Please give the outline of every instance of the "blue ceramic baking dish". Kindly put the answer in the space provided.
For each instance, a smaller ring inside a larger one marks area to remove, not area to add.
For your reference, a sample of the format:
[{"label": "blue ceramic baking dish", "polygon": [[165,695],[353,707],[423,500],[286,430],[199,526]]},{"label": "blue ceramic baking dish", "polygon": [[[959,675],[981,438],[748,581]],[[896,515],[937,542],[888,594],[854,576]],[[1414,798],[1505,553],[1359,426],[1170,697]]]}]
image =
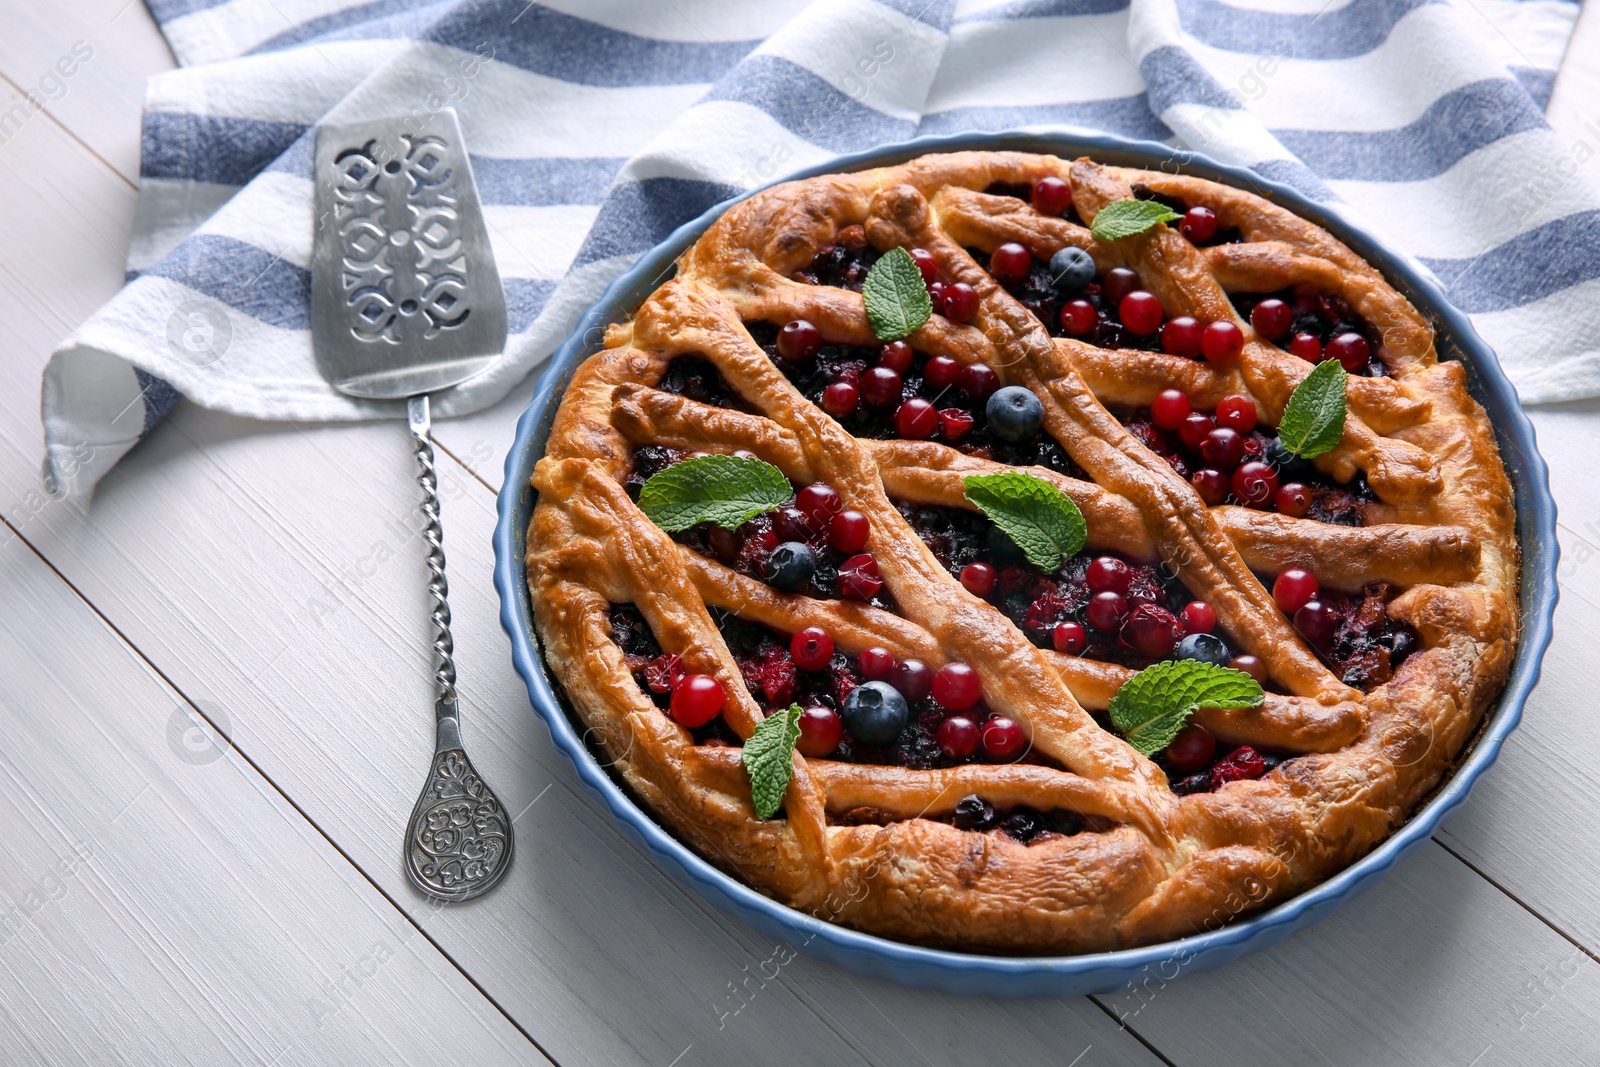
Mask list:
[{"label": "blue ceramic baking dish", "polygon": [[613,283],[555,354],[517,428],[498,501],[495,580],[515,665],[527,684],[532,704],[588,789],[608,807],[624,830],[668,872],[698,888],[712,903],[802,951],[865,975],[950,992],[1014,997],[1067,995],[1106,991],[1154,974],[1163,982],[1189,971],[1213,968],[1269,945],[1329,914],[1342,903],[1371,886],[1402,857],[1426,840],[1444,816],[1462,802],[1518,723],[1549,643],[1557,595],[1555,509],[1534,431],[1494,354],[1428,273],[1413,261],[1386,249],[1330,206],[1315,203],[1288,187],[1181,149],[1066,129],[1048,133],[966,134],[919,139],[842,157],[789,178],[894,164],[925,153],[966,150],[1007,150],[1050,153],[1069,159],[1088,154],[1101,163],[1178,171],[1252,190],[1327,228],[1384,273],[1436,325],[1440,355],[1466,363],[1474,395],[1490,413],[1514,488],[1523,555],[1521,589],[1522,639],[1508,684],[1452,778],[1392,837],[1339,875],[1260,915],[1202,935],[1136,949],[1080,956],[1008,957],[965,954],[903,944],[817,920],[767,897],[712,866],[657,823],[597,762],[581,741],[581,728],[546,669],[535,634],[525,573],[525,534],[535,498],[529,486],[532,468],[543,452],[552,418],[575,368],[599,347],[606,325],[626,318],[669,275],[675,261],[733,201],[721,204],[674,232]]}]

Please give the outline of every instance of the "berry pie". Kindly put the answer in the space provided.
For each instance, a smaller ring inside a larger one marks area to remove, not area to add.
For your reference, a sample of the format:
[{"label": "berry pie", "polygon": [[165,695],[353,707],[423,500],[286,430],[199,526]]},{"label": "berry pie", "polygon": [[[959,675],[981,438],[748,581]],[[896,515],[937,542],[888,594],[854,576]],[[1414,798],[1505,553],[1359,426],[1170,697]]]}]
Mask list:
[{"label": "berry pie", "polygon": [[792,908],[876,935],[956,950],[1035,955],[1105,951],[1188,936],[1281,902],[1348,866],[1390,835],[1451,770],[1507,676],[1518,636],[1515,507],[1492,429],[1459,361],[1439,360],[1430,323],[1371,266],[1321,228],[1254,194],[1198,178],[1011,152],[931,154],[896,167],[784,183],[728,209],[680,259],[675,272],[575,372],[536,470],[526,565],[541,648],[597,756],[656,818],[710,861]]}]

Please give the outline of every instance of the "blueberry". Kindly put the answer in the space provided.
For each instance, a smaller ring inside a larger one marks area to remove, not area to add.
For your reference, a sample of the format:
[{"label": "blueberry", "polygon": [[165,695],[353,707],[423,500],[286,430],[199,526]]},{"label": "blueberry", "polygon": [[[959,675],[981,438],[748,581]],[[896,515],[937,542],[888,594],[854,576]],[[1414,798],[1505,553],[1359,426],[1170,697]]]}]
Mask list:
[{"label": "blueberry", "polygon": [[1049,267],[1053,283],[1059,291],[1076,292],[1093,280],[1095,273],[1095,264],[1091,256],[1084,250],[1069,246],[1061,249],[1052,256]]},{"label": "blueberry", "polygon": [[1174,649],[1173,658],[1181,660],[1193,660],[1218,666],[1226,666],[1233,657],[1225,643],[1215,635],[1207,633],[1190,634],[1180,640]]},{"label": "blueberry", "polygon": [[815,553],[806,543],[796,541],[782,542],[774,548],[763,569],[763,575],[767,581],[780,590],[794,592],[803,589],[815,574],[817,563]]},{"label": "blueberry", "polygon": [[1297,481],[1314,475],[1316,471],[1313,463],[1290,452],[1277,437],[1270,437],[1266,442],[1262,459],[1277,470],[1280,482]]},{"label": "blueberry", "polygon": [[1004,820],[1001,825],[1008,835],[1023,843],[1030,841],[1038,834],[1040,827],[1036,814],[1026,809],[1019,809],[1014,813]]},{"label": "blueberry", "polygon": [[885,681],[868,681],[850,692],[843,702],[841,713],[845,726],[858,741],[871,745],[889,744],[897,737],[907,721],[909,710],[905,698]]},{"label": "blueberry", "polygon": [[993,807],[977,795],[968,795],[958,802],[954,813],[953,822],[958,829],[969,830],[985,830],[992,824],[996,815]]},{"label": "blueberry", "polygon": [[990,431],[997,437],[1005,441],[1016,442],[1025,440],[1037,434],[1043,424],[1043,405],[1032,391],[1020,386],[1004,386],[991,395],[986,404],[986,414]]}]

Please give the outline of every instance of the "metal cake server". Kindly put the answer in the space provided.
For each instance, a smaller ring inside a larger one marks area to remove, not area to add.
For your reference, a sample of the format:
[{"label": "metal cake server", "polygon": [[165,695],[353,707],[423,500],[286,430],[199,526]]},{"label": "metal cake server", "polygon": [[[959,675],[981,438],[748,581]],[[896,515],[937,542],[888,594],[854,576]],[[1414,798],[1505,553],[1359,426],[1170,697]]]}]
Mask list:
[{"label": "metal cake server", "polygon": [[462,744],[428,393],[463,382],[499,360],[508,333],[505,300],[455,111],[446,108],[434,114],[319,128],[316,154],[311,336],[319,369],[339,391],[362,398],[407,399],[409,423],[419,467],[435,628],[436,748],[431,772],[413,811],[406,833],[405,856],[408,877],[422,891],[445,900],[464,901],[492,889],[511,865],[512,820],[467,757]]}]

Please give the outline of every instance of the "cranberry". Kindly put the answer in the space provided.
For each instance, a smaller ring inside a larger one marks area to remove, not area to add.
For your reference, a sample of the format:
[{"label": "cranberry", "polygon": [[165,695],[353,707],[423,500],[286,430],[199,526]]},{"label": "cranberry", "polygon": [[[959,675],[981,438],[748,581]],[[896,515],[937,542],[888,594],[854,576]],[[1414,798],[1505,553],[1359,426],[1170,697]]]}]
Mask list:
[{"label": "cranberry", "polygon": [[900,405],[894,416],[896,429],[900,436],[907,439],[922,440],[932,437],[941,424],[938,411],[930,401],[914,396]]},{"label": "cranberry", "polygon": [[1196,450],[1216,426],[1212,417],[1201,413],[1191,413],[1180,425],[1178,430],[1181,442],[1189,449]]},{"label": "cranberry", "polygon": [[833,709],[815,704],[804,709],[799,719],[799,736],[797,747],[803,756],[814,758],[823,758],[833,753],[842,739],[843,727],[841,718]]},{"label": "cranberry", "polygon": [[1007,242],[996,248],[990,257],[989,270],[992,276],[1003,285],[1009,287],[1017,285],[1027,278],[1032,266],[1032,256],[1023,245],[1013,242]]},{"label": "cranberry", "polygon": [[935,281],[927,284],[932,311],[939,314],[944,314],[944,297],[946,290],[946,285],[941,281]]},{"label": "cranberry", "polygon": [[1178,389],[1165,389],[1152,400],[1151,407],[1152,419],[1158,427],[1170,431],[1178,429],[1191,412],[1191,405],[1188,397]]},{"label": "cranberry", "polygon": [[1303,569],[1294,568],[1282,572],[1275,580],[1272,590],[1273,597],[1278,606],[1286,613],[1293,614],[1307,603],[1316,599],[1320,591],[1319,583],[1311,573]]},{"label": "cranberry", "polygon": [[998,374],[986,364],[974,363],[963,366],[958,376],[959,386],[964,393],[976,400],[985,400],[1001,387]]},{"label": "cranberry", "polygon": [[1179,625],[1172,613],[1163,608],[1148,604],[1140,604],[1134,608],[1125,621],[1121,632],[1125,642],[1142,656],[1149,659],[1159,659],[1169,655],[1181,634]]},{"label": "cranberry", "polygon": [[1203,244],[1214,236],[1218,227],[1217,215],[1210,209],[1202,205],[1189,208],[1179,225],[1180,232],[1195,244]]},{"label": "cranberry", "polygon": [[808,362],[815,358],[821,345],[821,335],[819,330],[807,320],[797,319],[786,323],[780,330],[777,343],[780,356],[786,361],[797,364]]},{"label": "cranberry", "polygon": [[937,744],[945,756],[951,759],[965,759],[970,757],[976,752],[980,738],[980,730],[977,724],[972,718],[960,714],[949,718],[939,725],[936,735]]},{"label": "cranberry", "polygon": [[702,726],[720,713],[725,701],[724,687],[713,677],[705,674],[691,674],[685,676],[673,690],[669,705],[671,717],[681,725],[691,728]]},{"label": "cranberry", "polygon": [[814,532],[814,522],[810,515],[794,506],[790,505],[778,509],[773,513],[772,524],[772,531],[779,542],[808,541]]},{"label": "cranberry", "polygon": [[1114,557],[1102,556],[1094,559],[1089,565],[1086,572],[1086,584],[1091,592],[1108,592],[1127,594],[1131,583],[1131,570],[1125,562]]},{"label": "cranberry", "polygon": [[1334,636],[1336,621],[1332,610],[1317,600],[1310,600],[1294,613],[1294,624],[1297,630],[1312,644],[1320,647],[1328,645]]},{"label": "cranberry", "polygon": [[1214,630],[1217,623],[1216,613],[1210,605],[1203,601],[1196,600],[1185,605],[1180,615],[1186,634],[1210,633]]},{"label": "cranberry", "polygon": [[932,693],[934,673],[926,663],[917,659],[907,659],[896,664],[891,673],[890,684],[904,696],[908,702],[913,703],[926,699]]},{"label": "cranberry", "polygon": [[1108,306],[1120,306],[1122,299],[1135,290],[1140,288],[1140,279],[1132,269],[1118,267],[1106,272],[1102,280],[1102,295]]},{"label": "cranberry", "polygon": [[1243,455],[1243,438],[1237,431],[1223,427],[1219,427],[1210,431],[1200,443],[1198,450],[1202,458],[1208,465],[1228,472],[1240,463]]},{"label": "cranberry", "polygon": [[891,369],[879,366],[870,369],[862,376],[860,387],[862,399],[869,405],[875,407],[887,407],[898,403],[901,398],[903,385],[901,375]]},{"label": "cranberry", "polygon": [[982,694],[981,682],[977,671],[968,664],[960,662],[951,662],[942,667],[934,676],[932,690],[933,698],[945,708],[956,711],[966,710],[978,702]]},{"label": "cranberry", "polygon": [[1179,316],[1166,322],[1162,328],[1161,337],[1162,350],[1166,353],[1192,359],[1196,358],[1201,354],[1203,329],[1198,320],[1190,316]]},{"label": "cranberry", "polygon": [[1257,421],[1257,408],[1254,400],[1247,396],[1233,394],[1223,398],[1218,403],[1215,417],[1218,425],[1246,434],[1255,428]]},{"label": "cranberry", "polygon": [[1059,321],[1063,330],[1070,336],[1079,337],[1089,334],[1097,326],[1098,314],[1093,304],[1086,300],[1078,299],[1067,302],[1062,307],[1059,314]]},{"label": "cranberry", "polygon": [[1268,464],[1257,461],[1242,463],[1232,474],[1231,486],[1234,494],[1241,502],[1257,508],[1266,508],[1278,492],[1278,479],[1275,470]]},{"label": "cranberry", "polygon": [[736,530],[730,530],[714,525],[708,535],[708,542],[713,552],[722,563],[731,564],[736,560],[744,544],[744,536]]},{"label": "cranberry", "polygon": [[863,650],[857,657],[857,664],[863,678],[870,681],[888,681],[895,663],[891,653],[880,645]]},{"label": "cranberry", "polygon": [[912,248],[909,253],[921,273],[926,285],[931,285],[938,281],[939,271],[937,261],[930,251],[920,248]]},{"label": "cranberry", "polygon": [[826,668],[834,652],[835,646],[834,640],[826,631],[819,627],[812,626],[803,629],[793,635],[790,645],[790,652],[795,664],[803,670],[816,671]]},{"label": "cranberry", "polygon": [[884,346],[880,352],[878,365],[886,367],[903,375],[911,368],[914,354],[910,345],[903,340],[897,340]]},{"label": "cranberry", "polygon": [[869,554],[862,553],[850,557],[839,565],[838,577],[841,590],[849,596],[863,600],[869,600],[882,590],[883,583],[879,569],[874,558]]},{"label": "cranberry", "polygon": [[1102,632],[1113,633],[1120,629],[1124,619],[1128,613],[1128,605],[1126,599],[1118,593],[1108,591],[1095,594],[1088,603],[1086,614],[1090,625]]},{"label": "cranberry", "polygon": [[932,387],[941,389],[954,384],[961,369],[961,363],[946,356],[933,356],[924,365],[924,380]]},{"label": "cranberry", "polygon": [[1328,358],[1337,359],[1343,368],[1350,373],[1360,372],[1367,367],[1371,357],[1370,343],[1360,333],[1346,332],[1333,337],[1327,344],[1325,353]]},{"label": "cranberry", "polygon": [[1056,624],[1052,634],[1052,644],[1057,651],[1069,654],[1080,654],[1087,648],[1087,635],[1082,625],[1072,621],[1066,621]]},{"label": "cranberry", "polygon": [[821,400],[823,409],[831,415],[842,418],[855,412],[859,404],[859,392],[856,385],[843,381],[836,381],[827,386],[823,391]]},{"label": "cranberry", "polygon": [[1070,185],[1060,178],[1053,176],[1046,176],[1034,183],[1031,198],[1032,207],[1041,214],[1052,216],[1062,216],[1072,205],[1072,194]]},{"label": "cranberry", "polygon": [[1312,363],[1320,362],[1322,358],[1323,348],[1320,340],[1313,334],[1306,332],[1298,332],[1292,339],[1289,346],[1289,351],[1293,354]]},{"label": "cranberry", "polygon": [[1276,340],[1287,335],[1293,327],[1294,311],[1288,304],[1276,298],[1269,298],[1257,304],[1251,312],[1250,321],[1257,333],[1268,340]]},{"label": "cranberry", "polygon": [[1201,468],[1191,475],[1191,483],[1206,505],[1215,506],[1222,504],[1226,498],[1228,490],[1228,478],[1222,472],[1213,468]]},{"label": "cranberry", "polygon": [[807,515],[819,529],[844,509],[843,497],[826,482],[814,482],[800,490],[796,495],[795,506]]},{"label": "cranberry", "polygon": [[1119,305],[1119,316],[1124,326],[1136,335],[1145,336],[1155,332],[1161,325],[1164,315],[1164,311],[1159,300],[1155,295],[1143,290],[1136,290],[1123,298]]},{"label": "cranberry", "polygon": [[1232,321],[1220,320],[1206,325],[1201,338],[1201,350],[1207,360],[1219,366],[1230,366],[1237,361],[1242,351],[1244,339],[1242,330]]},{"label": "cranberry", "polygon": [[1312,495],[1308,487],[1298,482],[1290,482],[1279,487],[1275,499],[1276,508],[1280,513],[1297,518],[1304,517],[1309,511],[1312,501]]},{"label": "cranberry", "polygon": [[1235,657],[1228,663],[1230,668],[1242,671],[1250,676],[1258,684],[1265,684],[1267,677],[1265,665],[1256,656],[1246,654]]},{"label": "cranberry", "polygon": [[985,598],[993,592],[997,579],[997,572],[991,564],[976,562],[962,568],[959,579],[964,588],[975,596]]},{"label": "cranberry", "polygon": [[976,291],[970,284],[957,282],[946,286],[943,295],[942,308],[944,316],[957,323],[968,323],[972,318],[978,309],[978,296]]},{"label": "cranberry", "polygon": [[974,418],[970,413],[958,408],[947,408],[940,411],[939,415],[942,435],[949,441],[959,441],[971,430],[974,424]]},{"label": "cranberry", "polygon": [[1210,765],[1215,755],[1216,744],[1215,737],[1200,724],[1190,724],[1181,729],[1164,753],[1169,765],[1176,773],[1187,775],[1202,770]]},{"label": "cranberry", "polygon": [[1216,789],[1229,782],[1241,780],[1251,780],[1261,778],[1267,771],[1266,763],[1255,749],[1247,745],[1236,749],[1212,768],[1212,788]]},{"label": "cranberry", "polygon": [[847,509],[832,518],[829,530],[829,542],[833,548],[843,553],[852,554],[860,552],[866,545],[870,530],[868,518],[862,513],[853,509]]},{"label": "cranberry", "polygon": [[1020,757],[1027,745],[1026,736],[1018,723],[1008,717],[994,716],[983,725],[981,742],[985,757],[994,762],[1008,762]]},{"label": "cranberry", "polygon": [[662,694],[670,692],[686,674],[681,658],[673,653],[664,653],[650,661],[645,670],[646,684],[653,693]]}]

